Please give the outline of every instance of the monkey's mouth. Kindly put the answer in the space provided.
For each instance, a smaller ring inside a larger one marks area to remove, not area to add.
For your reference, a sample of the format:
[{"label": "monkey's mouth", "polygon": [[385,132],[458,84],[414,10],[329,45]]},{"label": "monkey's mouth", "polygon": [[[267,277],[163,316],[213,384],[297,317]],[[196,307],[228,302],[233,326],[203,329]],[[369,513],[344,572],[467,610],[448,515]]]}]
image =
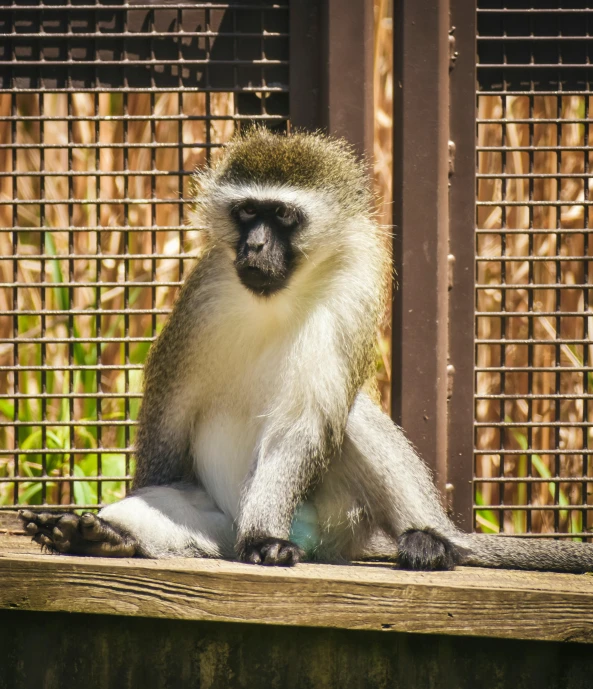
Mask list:
[{"label": "monkey's mouth", "polygon": [[242,264],[237,264],[236,267],[239,278],[242,284],[253,293],[259,296],[269,296],[285,287],[286,283],[286,274],[271,273],[254,266]]}]

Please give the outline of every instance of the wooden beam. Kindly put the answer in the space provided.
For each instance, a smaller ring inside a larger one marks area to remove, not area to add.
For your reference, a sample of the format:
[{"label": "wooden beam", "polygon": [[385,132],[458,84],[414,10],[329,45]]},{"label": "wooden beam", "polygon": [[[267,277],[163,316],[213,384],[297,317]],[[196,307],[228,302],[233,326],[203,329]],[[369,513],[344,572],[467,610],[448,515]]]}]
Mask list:
[{"label": "wooden beam", "polygon": [[342,566],[306,564],[289,569],[257,567],[228,561],[193,559],[161,560],[86,558],[23,553],[23,537],[0,536],[0,609],[35,611],[91,613],[157,618],[317,627],[364,630],[593,643],[593,576],[568,575],[461,568],[453,572],[421,573],[397,570],[386,564]]}]

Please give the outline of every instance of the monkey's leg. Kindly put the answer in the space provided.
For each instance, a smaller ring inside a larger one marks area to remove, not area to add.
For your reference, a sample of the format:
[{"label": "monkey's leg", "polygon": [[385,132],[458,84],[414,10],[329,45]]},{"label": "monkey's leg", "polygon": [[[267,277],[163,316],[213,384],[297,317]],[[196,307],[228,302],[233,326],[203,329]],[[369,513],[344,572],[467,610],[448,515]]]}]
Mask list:
[{"label": "monkey's leg", "polygon": [[[350,411],[342,453],[338,461],[332,463],[327,480],[331,487],[333,475],[338,475],[341,483],[348,486],[351,493],[362,506],[365,515],[371,525],[385,534],[386,553],[376,553],[390,558],[397,551],[397,561],[403,567],[415,569],[450,569],[461,560],[461,552],[455,539],[459,533],[444,511],[428,469],[399,428],[363,393],[359,393]],[[369,542],[362,543],[358,537],[349,545],[353,550],[349,557],[364,557],[369,551]]]},{"label": "monkey's leg", "polygon": [[75,554],[118,557],[141,556],[154,558],[163,557],[233,557],[236,536],[231,519],[219,510],[202,487],[192,484],[174,484],[170,486],[147,487],[124,499],[102,509],[98,516],[48,513],[36,514],[27,510],[23,516],[27,530],[36,542],[58,552]]},{"label": "monkey's leg", "polygon": [[363,501],[372,521],[395,541],[398,549],[397,560],[402,566],[415,569],[448,569],[457,564],[501,568],[581,573],[593,571],[593,544],[524,539],[478,534],[467,534],[458,530],[446,515],[432,481],[429,470],[402,433],[365,395],[359,394],[349,417],[343,455],[341,459],[342,471],[348,475],[350,484]]}]

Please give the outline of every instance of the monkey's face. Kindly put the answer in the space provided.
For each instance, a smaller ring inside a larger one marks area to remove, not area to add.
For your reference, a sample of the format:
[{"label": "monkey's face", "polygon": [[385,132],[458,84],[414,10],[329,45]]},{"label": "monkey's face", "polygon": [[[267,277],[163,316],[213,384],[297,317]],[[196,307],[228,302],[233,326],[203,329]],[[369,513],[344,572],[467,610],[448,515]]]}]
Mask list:
[{"label": "monkey's face", "polygon": [[304,214],[297,206],[278,200],[245,199],[231,207],[230,213],[236,227],[238,238],[236,245],[236,254],[235,267],[241,283],[256,295],[269,296],[285,287],[296,266],[295,252],[293,246],[294,238],[305,221]]}]

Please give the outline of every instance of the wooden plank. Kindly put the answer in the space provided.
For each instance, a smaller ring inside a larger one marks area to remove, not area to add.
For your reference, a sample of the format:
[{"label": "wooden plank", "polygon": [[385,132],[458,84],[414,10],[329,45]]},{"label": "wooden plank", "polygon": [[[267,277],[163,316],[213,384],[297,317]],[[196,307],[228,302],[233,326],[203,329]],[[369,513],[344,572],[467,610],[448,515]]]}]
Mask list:
[{"label": "wooden plank", "polygon": [[83,558],[0,551],[0,608],[16,610],[92,613],[189,620],[218,621],[367,630],[593,643],[593,576],[500,571],[463,567],[453,572],[424,573],[401,571],[383,564],[343,566],[305,564],[288,569],[258,567],[219,560],[183,559],[160,560]]}]

